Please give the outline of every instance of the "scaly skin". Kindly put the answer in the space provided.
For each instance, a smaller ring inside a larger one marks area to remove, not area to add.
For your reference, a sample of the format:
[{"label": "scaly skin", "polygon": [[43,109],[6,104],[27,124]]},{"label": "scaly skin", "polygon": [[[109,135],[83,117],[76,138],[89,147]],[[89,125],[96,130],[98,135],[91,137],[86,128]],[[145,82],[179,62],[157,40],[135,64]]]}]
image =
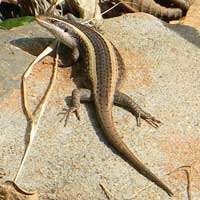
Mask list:
[{"label": "scaly skin", "polygon": [[145,12],[153,15],[159,18],[166,20],[175,20],[180,18],[183,16],[185,9],[186,11],[189,7],[189,3],[188,0],[169,0],[177,6],[177,8],[169,8],[162,6],[154,1],[155,0],[111,0],[114,2],[122,2],[122,5],[131,12],[139,11],[140,12]]},{"label": "scaly skin", "polygon": [[79,111],[80,107],[80,100],[87,101],[93,101],[95,106],[100,125],[105,135],[109,142],[120,154],[124,158],[138,171],[161,188],[171,196],[173,195],[172,191],[139,160],[122,140],[119,135],[114,124],[112,114],[112,109],[113,103],[123,106],[128,107],[132,113],[135,113],[138,120],[138,124],[140,124],[140,117],[156,127],[159,125],[160,121],[157,120],[149,114],[144,111],[128,96],[118,91],[122,82],[121,77],[125,76],[125,71],[123,61],[118,51],[107,39],[97,32],[83,25],[56,17],[40,16],[36,18],[37,22],[48,30],[66,45],[74,48],[73,52],[77,52],[75,57],[78,55],[84,66],[83,70],[84,84],[87,89],[75,89],[72,94],[72,106],[68,112],[67,117],[72,113],[75,112],[80,119]]}]

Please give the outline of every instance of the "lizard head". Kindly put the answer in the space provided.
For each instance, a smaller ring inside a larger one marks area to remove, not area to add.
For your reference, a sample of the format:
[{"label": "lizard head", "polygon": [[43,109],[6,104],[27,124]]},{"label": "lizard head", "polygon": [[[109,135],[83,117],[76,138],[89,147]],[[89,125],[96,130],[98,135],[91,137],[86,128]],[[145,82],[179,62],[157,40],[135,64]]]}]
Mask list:
[{"label": "lizard head", "polygon": [[74,26],[68,20],[64,19],[60,19],[59,17],[49,16],[38,16],[37,15],[36,20],[41,26],[45,28],[50,32],[59,40],[66,45],[71,48],[73,48],[77,46],[76,31],[74,30]]}]

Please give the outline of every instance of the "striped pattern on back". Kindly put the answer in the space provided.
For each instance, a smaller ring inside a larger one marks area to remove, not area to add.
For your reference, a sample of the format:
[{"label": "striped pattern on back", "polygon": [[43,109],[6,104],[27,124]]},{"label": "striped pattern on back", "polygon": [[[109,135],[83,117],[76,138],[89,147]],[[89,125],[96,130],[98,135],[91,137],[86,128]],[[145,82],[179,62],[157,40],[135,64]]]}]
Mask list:
[{"label": "striped pattern on back", "polygon": [[[76,33],[80,34],[84,33],[87,38],[87,41],[82,40],[81,43],[86,47],[82,46],[83,51],[87,51],[86,45],[87,46],[90,42],[93,47],[95,59],[95,62],[91,63],[90,62],[88,66],[89,78],[93,85],[93,90],[95,101],[97,102],[96,106],[100,105],[105,105],[107,109],[111,107],[113,102],[113,97],[116,87],[117,81],[119,77],[118,72],[118,58],[117,58],[115,53],[116,49],[114,51],[113,48],[114,48],[112,44],[106,39],[101,35],[95,31],[88,28],[87,27],[80,24],[73,22],[69,22],[73,25],[77,27]],[[88,52],[84,55],[90,56],[91,52]],[[91,60],[91,58],[87,59],[88,58],[83,58],[87,60]]]}]

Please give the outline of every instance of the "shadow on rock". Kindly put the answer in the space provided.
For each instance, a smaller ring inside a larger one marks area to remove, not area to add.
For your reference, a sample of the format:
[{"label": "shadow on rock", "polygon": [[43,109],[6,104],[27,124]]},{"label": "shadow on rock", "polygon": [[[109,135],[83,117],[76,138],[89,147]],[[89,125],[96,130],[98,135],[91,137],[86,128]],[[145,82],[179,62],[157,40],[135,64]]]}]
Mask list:
[{"label": "shadow on rock", "polygon": [[[22,38],[14,40],[13,39],[10,43],[15,46],[32,55],[37,56],[43,51],[44,51],[46,47],[50,45],[54,40],[55,39],[50,38],[46,38],[39,37],[35,38]],[[60,67],[65,67],[70,66],[73,64],[71,58],[71,54],[72,52],[70,48],[61,43],[59,47],[59,60],[60,58],[58,65]],[[55,51],[54,51],[48,55],[55,57]]]},{"label": "shadow on rock", "polygon": [[163,23],[164,26],[175,32],[181,36],[181,37],[185,39],[189,42],[193,44],[199,48],[200,48],[200,32],[196,29],[192,27],[186,25],[178,24],[171,24]]},{"label": "shadow on rock", "polygon": [[15,46],[23,50],[24,51],[25,51],[32,55],[36,56],[40,54],[53,40],[52,38],[43,38],[39,37],[37,38],[22,38],[14,40],[13,39],[10,43]]}]

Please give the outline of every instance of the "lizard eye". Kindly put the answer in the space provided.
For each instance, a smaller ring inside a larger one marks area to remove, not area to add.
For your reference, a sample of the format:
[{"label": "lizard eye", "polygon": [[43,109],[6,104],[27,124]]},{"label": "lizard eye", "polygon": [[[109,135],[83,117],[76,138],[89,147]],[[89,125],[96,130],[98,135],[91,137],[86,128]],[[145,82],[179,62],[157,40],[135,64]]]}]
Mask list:
[{"label": "lizard eye", "polygon": [[65,27],[64,32],[68,32],[68,28],[66,28]]}]

